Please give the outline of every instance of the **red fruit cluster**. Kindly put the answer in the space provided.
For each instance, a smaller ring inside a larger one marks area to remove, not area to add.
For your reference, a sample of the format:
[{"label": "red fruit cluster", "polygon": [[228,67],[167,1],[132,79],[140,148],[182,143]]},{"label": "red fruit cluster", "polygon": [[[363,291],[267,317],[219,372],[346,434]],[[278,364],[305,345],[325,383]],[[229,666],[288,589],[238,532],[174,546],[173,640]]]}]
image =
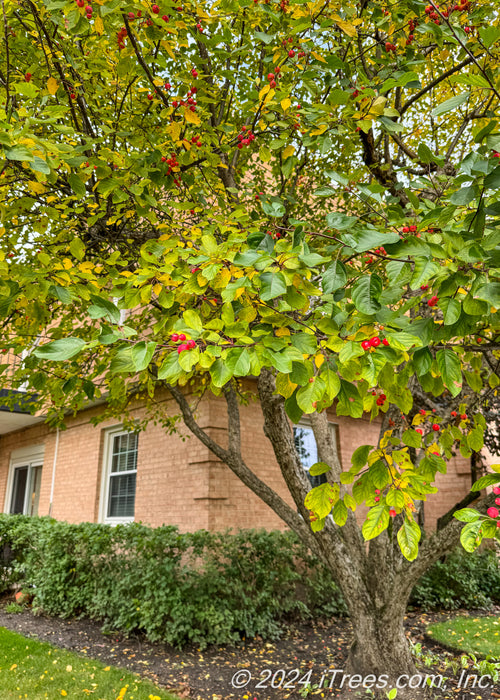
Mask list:
[{"label": "red fruit cluster", "polygon": [[118,47],[120,50],[125,48],[125,44],[124,40],[127,35],[127,31],[126,27],[122,27],[118,33],[117,34],[117,41]]},{"label": "red fruit cluster", "polygon": [[500,153],[497,151],[493,151],[492,157],[496,158],[500,158]]},{"label": "red fruit cluster", "polygon": [[85,11],[87,19],[89,20],[91,19],[93,14],[93,10],[92,6],[88,4],[85,8]]},{"label": "red fruit cluster", "polygon": [[427,291],[429,289],[429,285],[423,285],[420,287],[421,291]]},{"label": "red fruit cluster", "polygon": [[434,295],[427,301],[427,305],[430,307],[433,307],[437,305],[438,301],[438,297]]},{"label": "red fruit cluster", "polygon": [[395,52],[397,47],[392,43],[388,41],[386,42],[385,43],[385,48],[386,52]]},{"label": "red fruit cluster", "polygon": [[380,337],[376,336],[368,340],[368,339],[361,342],[361,345],[364,350],[368,350],[371,347],[378,347],[381,343],[386,346],[388,346],[390,342],[386,339],[381,340]]},{"label": "red fruit cluster", "polygon": [[389,511],[389,515],[392,517],[395,517],[396,515],[397,514],[395,509],[391,508]]},{"label": "red fruit cluster", "polygon": [[269,84],[270,88],[272,89],[276,88],[276,82],[275,78],[277,77],[277,72],[276,74],[271,72],[272,73],[269,73],[267,77]]},{"label": "red fruit cluster", "polygon": [[178,163],[176,154],[174,153],[173,152],[171,158],[166,158],[164,155],[161,160],[164,162],[166,162],[169,167],[167,171],[166,175],[170,175],[175,167],[179,167],[179,163]]},{"label": "red fruit cluster", "polygon": [[387,255],[387,252],[386,252],[384,247],[379,247],[381,248],[376,248],[374,252],[379,255]]},{"label": "red fruit cluster", "polygon": [[385,394],[381,394],[376,400],[376,404],[379,406],[385,405],[384,404],[387,398]]},{"label": "red fruit cluster", "polygon": [[152,12],[155,14],[159,14],[160,10],[159,6],[157,4],[153,4],[152,7]]},{"label": "red fruit cluster", "polygon": [[440,430],[440,426],[437,424],[433,424],[432,426],[432,430],[436,432]]},{"label": "red fruit cluster", "polygon": [[191,138],[191,143],[195,144],[199,149],[202,146],[201,137],[196,135]]},{"label": "red fruit cluster", "polygon": [[416,428],[415,431],[416,432],[421,435],[423,435],[423,430],[420,428]]},{"label": "red fruit cluster", "polygon": [[31,73],[27,73],[26,72],[25,77],[26,82],[30,82],[32,75]]},{"label": "red fruit cluster", "polygon": [[194,67],[191,71],[192,76],[195,78],[199,77],[198,76],[198,73],[196,69]]},{"label": "red fruit cluster", "polygon": [[417,231],[417,227],[416,225],[412,225],[410,226],[405,226],[402,228],[402,232],[405,233],[413,233]]},{"label": "red fruit cluster", "polygon": [[460,419],[463,420],[467,420],[467,414],[463,413],[465,414],[460,414]]},{"label": "red fruit cluster", "polygon": [[255,136],[250,129],[249,131],[247,126],[242,126],[242,131],[237,137],[239,142],[237,145],[238,148],[241,149],[245,146],[249,145],[255,138]]},{"label": "red fruit cluster", "polygon": [[[498,519],[500,515],[499,511],[496,507],[491,507],[487,509],[487,515],[491,518]],[[500,527],[500,520],[497,520],[497,527]]]}]

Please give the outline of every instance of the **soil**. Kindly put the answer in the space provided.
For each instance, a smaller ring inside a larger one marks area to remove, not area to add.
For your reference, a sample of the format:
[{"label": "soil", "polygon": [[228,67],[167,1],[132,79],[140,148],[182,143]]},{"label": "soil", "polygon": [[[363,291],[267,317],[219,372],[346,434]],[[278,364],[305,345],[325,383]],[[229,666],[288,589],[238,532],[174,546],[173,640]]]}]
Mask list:
[{"label": "soil", "polygon": [[[272,641],[257,639],[243,640],[239,646],[215,646],[202,650],[192,647],[181,651],[162,644],[154,644],[138,636],[126,637],[118,633],[104,634],[96,622],[85,619],[65,620],[34,614],[28,606],[19,613],[7,613],[4,605],[12,600],[4,599],[0,606],[0,626],[104,662],[129,669],[188,700],[300,700],[306,697],[338,698],[341,672],[334,675],[334,669],[344,669],[351,636],[349,620],[337,618],[312,622],[290,624],[281,639]],[[422,673],[446,675],[445,690],[433,690],[431,696],[443,700],[492,700],[500,697],[500,682],[493,683],[483,676],[482,683],[486,687],[473,687],[474,681],[472,677],[465,688],[461,667],[455,674],[450,668],[443,670],[445,661],[461,656],[444,649],[425,636],[425,628],[429,623],[462,614],[478,616],[486,613],[475,611],[455,611],[451,613],[433,613],[409,612],[406,619],[407,635],[413,643],[420,643],[424,655],[439,655],[440,661],[426,669],[419,667]],[[233,687],[236,682],[244,683],[251,675],[251,681],[243,688]],[[477,676],[476,672],[468,670],[467,675]],[[500,614],[499,608],[487,614]]]}]

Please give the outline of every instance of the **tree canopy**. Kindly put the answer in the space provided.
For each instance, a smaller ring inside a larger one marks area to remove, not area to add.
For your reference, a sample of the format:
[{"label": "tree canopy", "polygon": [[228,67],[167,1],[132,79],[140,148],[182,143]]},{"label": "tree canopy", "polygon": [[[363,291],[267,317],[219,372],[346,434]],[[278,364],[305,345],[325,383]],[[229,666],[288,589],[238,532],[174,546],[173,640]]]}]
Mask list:
[{"label": "tree canopy", "polygon": [[[496,397],[499,383],[500,233],[500,130],[498,126],[500,24],[495,3],[485,0],[450,5],[406,0],[393,4],[371,0],[331,2],[253,0],[126,2],[95,0],[5,0],[3,11],[5,35],[0,55],[0,215],[0,307],[3,349],[19,359],[10,379],[13,387],[25,382],[48,407],[48,419],[56,423],[69,405],[75,411],[106,393],[111,405],[124,405],[132,381],[151,398],[157,385],[224,392],[244,378],[270,372],[292,422],[334,405],[338,416],[384,415],[380,442],[356,450],[349,470],[308,493],[306,504],[313,530],[322,529],[329,514],[341,526],[361,502],[370,506],[362,534],[368,540],[387,530],[398,515],[398,542],[406,559],[416,558],[421,531],[414,517],[415,503],[435,492],[434,480],[456,451],[466,458],[483,447],[484,407]],[[463,545],[472,550],[485,535],[495,537],[497,517],[466,510]],[[478,489],[498,478],[495,474],[480,481]],[[313,469],[317,474],[332,467],[322,462]]]}]

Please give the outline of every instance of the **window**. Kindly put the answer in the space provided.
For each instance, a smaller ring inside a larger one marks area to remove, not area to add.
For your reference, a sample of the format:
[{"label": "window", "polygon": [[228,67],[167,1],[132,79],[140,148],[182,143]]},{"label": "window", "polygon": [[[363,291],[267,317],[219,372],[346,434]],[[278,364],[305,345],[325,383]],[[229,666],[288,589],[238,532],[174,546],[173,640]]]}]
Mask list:
[{"label": "window", "polygon": [[38,515],[43,459],[43,446],[19,449],[12,453],[5,511],[12,514],[23,514],[33,516]]},{"label": "window", "polygon": [[[300,460],[307,473],[310,483],[314,487],[326,482],[327,478],[326,474],[315,476],[309,475],[309,470],[312,465],[319,461],[318,456],[317,447],[312,427],[306,423],[301,424],[293,427],[295,446]],[[332,429],[335,445],[337,444],[336,437],[336,425],[330,424]]]},{"label": "window", "polygon": [[105,462],[103,472],[103,485],[101,503],[101,521],[112,523],[129,522],[134,520],[137,465],[138,443],[138,434],[117,429],[106,433],[105,456]]}]

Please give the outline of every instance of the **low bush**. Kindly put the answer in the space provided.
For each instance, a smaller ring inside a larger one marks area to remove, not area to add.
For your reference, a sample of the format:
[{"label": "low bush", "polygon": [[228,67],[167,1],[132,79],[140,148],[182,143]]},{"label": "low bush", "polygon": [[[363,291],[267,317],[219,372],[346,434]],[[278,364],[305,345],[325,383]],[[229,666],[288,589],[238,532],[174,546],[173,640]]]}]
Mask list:
[{"label": "low bush", "polygon": [[[3,592],[16,583],[32,593],[34,609],[62,617],[86,616],[100,621],[108,631],[142,632],[152,641],[162,641],[178,647],[191,642],[202,648],[211,643],[222,644],[257,636],[276,639],[288,619],[346,615],[346,607],[338,586],[328,572],[291,532],[243,531],[232,533],[197,532],[182,534],[172,525],[152,529],[139,523],[114,527],[92,523],[70,524],[46,518],[0,515],[0,545],[5,553],[0,565],[0,585]],[[428,572],[413,590],[412,604],[427,607],[484,607],[500,599],[500,576],[495,554],[491,552],[472,555],[457,552]]]}]

